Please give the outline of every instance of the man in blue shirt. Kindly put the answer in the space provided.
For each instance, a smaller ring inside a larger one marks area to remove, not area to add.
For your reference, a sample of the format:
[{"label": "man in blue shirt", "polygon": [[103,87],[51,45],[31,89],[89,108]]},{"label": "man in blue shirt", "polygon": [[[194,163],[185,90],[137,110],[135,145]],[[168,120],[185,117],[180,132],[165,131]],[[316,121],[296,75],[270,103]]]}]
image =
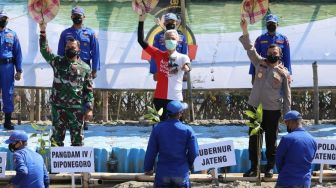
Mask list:
[{"label": "man in blue shirt", "polygon": [[144,170],[145,174],[149,175],[153,174],[153,169],[156,158],[158,155],[158,159],[154,184],[155,187],[190,187],[189,175],[189,171],[192,167],[194,161],[198,154],[198,144],[193,129],[189,126],[184,124],[179,120],[182,116],[184,110],[187,109],[188,104],[177,101],[172,101],[168,103],[167,108],[169,119],[159,123],[154,127],[149,139],[144,162]]},{"label": "man in blue shirt", "polygon": [[13,157],[14,164],[15,166],[16,176],[11,179],[7,187],[11,187],[13,185],[17,188],[45,188],[49,186],[49,179],[48,172],[45,165],[44,166],[44,161],[41,155],[27,148],[27,143],[28,137],[26,133],[22,131],[13,131],[9,138],[4,142],[8,145],[8,149],[12,152],[14,152]]},{"label": "man in blue shirt", "polygon": [[[290,50],[289,43],[287,37],[277,32],[276,30],[278,26],[278,22],[279,20],[277,16],[275,15],[269,14],[271,15],[266,16],[266,22],[267,32],[264,34],[258,37],[255,42],[255,47],[258,54],[265,58],[266,58],[267,54],[267,50],[268,48],[271,44],[275,44],[279,46],[282,50],[282,54],[281,61],[291,74],[292,74],[291,64],[290,57]],[[253,84],[255,76],[255,68],[253,64],[251,62],[249,72],[252,76],[252,84]]]},{"label": "man in blue shirt", "polygon": [[[168,30],[173,29],[177,29],[176,26],[178,20],[177,16],[173,13],[168,13],[164,15],[164,25],[167,31]],[[162,31],[155,35],[154,40],[153,46],[157,48],[162,51],[167,51],[165,44],[165,40],[164,35],[165,31]],[[188,50],[188,46],[186,40],[186,38],[182,32],[179,31],[178,30],[180,42],[179,40],[178,43],[176,47],[176,51],[183,54],[187,54]],[[157,67],[154,59],[153,57],[150,61],[150,73],[153,74],[153,80],[156,81],[157,81],[156,75],[157,71]]]},{"label": "man in blue shirt", "polygon": [[[65,56],[65,50],[66,44],[69,39],[74,39],[80,42],[80,58],[91,67],[92,71],[92,79],[95,79],[97,76],[97,71],[100,70],[100,66],[99,45],[98,40],[93,30],[83,25],[83,21],[85,18],[84,9],[77,6],[72,9],[72,13],[71,18],[73,22],[72,27],[66,29],[62,32],[59,40],[58,49],[58,55]],[[88,130],[88,125],[86,121],[84,124],[84,130]],[[92,60],[92,65],[90,64]]]},{"label": "man in blue shirt", "polygon": [[284,120],[288,130],[289,134],[283,136],[277,149],[276,156],[276,164],[279,174],[276,186],[276,188],[293,188],[291,187],[309,188],[311,183],[311,165],[315,155],[317,148],[317,144],[313,137],[307,132],[306,132],[302,126],[302,117],[300,113],[296,111],[290,111],[284,116]]},{"label": "man in blue shirt", "polygon": [[14,127],[11,123],[11,116],[14,109],[13,99],[14,89],[14,80],[21,80],[22,69],[21,65],[22,61],[22,54],[19,40],[16,33],[5,26],[8,24],[8,16],[4,11],[0,11],[0,90],[2,91],[3,107],[3,112],[5,113],[5,117],[4,128],[13,131]]}]

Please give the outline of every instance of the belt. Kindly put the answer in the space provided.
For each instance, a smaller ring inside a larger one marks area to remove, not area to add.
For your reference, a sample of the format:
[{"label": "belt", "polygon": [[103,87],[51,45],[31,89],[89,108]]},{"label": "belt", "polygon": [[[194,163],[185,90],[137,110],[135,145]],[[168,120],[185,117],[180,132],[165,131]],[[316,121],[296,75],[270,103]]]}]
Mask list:
[{"label": "belt", "polygon": [[14,63],[13,62],[13,58],[2,58],[4,59],[0,59],[0,64]]}]

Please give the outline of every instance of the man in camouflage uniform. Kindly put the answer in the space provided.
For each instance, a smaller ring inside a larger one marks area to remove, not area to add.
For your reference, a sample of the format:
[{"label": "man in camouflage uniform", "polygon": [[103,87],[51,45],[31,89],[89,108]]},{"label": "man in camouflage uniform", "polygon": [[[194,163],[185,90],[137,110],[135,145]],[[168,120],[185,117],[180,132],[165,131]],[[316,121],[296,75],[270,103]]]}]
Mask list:
[{"label": "man in camouflage uniform", "polygon": [[68,40],[65,49],[65,56],[58,56],[50,52],[47,42],[45,29],[47,24],[43,23],[40,26],[40,50],[42,55],[53,68],[54,76],[51,98],[53,134],[51,135],[52,146],[64,146],[63,142],[65,137],[66,129],[69,128],[71,137],[71,146],[82,146],[84,137],[83,132],[83,121],[92,118],[93,91],[90,67],[79,58],[80,49],[79,48],[79,41],[72,39]]}]

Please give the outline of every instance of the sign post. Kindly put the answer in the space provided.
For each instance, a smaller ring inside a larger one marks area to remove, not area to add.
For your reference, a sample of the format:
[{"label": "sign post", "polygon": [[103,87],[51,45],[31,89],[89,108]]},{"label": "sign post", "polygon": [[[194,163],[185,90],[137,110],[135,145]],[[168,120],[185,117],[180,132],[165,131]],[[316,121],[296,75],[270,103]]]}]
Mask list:
[{"label": "sign post", "polygon": [[71,173],[72,187],[74,188],[75,186],[75,174],[76,172],[80,173],[85,172],[94,172],[94,149],[89,147],[52,147],[50,152],[51,156],[51,171],[54,173],[66,172]]},{"label": "sign post", "polygon": [[316,140],[317,144],[317,150],[312,163],[319,164],[320,164],[320,171],[319,182],[322,183],[323,179],[323,170],[324,164],[336,164],[336,140],[320,139],[318,139]]},{"label": "sign post", "polygon": [[199,148],[199,156],[195,159],[194,164],[194,170],[196,171],[207,170],[214,167],[212,175],[216,182],[217,187],[219,185],[218,178],[218,168],[223,167],[236,165],[235,153],[234,150],[233,141],[222,141],[222,142],[200,145]]}]

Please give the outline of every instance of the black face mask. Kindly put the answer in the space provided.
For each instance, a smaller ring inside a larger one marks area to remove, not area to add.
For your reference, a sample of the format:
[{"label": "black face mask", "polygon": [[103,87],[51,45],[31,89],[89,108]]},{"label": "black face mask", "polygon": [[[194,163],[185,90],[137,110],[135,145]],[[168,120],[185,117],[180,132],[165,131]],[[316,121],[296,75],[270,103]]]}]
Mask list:
[{"label": "black face mask", "polygon": [[12,143],[8,145],[8,149],[12,152],[13,152],[18,149],[15,148],[16,143]]},{"label": "black face mask", "polygon": [[168,23],[166,26],[167,31],[168,30],[175,29],[175,24],[171,23]]},{"label": "black face mask", "polygon": [[79,52],[74,49],[70,48],[68,49],[66,49],[65,54],[67,58],[71,59],[76,56],[79,55]]},{"label": "black face mask", "polygon": [[5,28],[8,23],[8,21],[6,20],[0,20],[0,28]]},{"label": "black face mask", "polygon": [[81,17],[73,17],[72,20],[74,24],[79,25],[77,24],[82,24],[83,20]]},{"label": "black face mask", "polygon": [[268,24],[267,27],[268,32],[271,32],[272,33],[276,31],[276,25],[274,24]]},{"label": "black face mask", "polygon": [[280,61],[280,57],[279,56],[267,55],[266,59],[267,57],[267,62],[271,64],[273,64],[277,62],[279,59]]}]

